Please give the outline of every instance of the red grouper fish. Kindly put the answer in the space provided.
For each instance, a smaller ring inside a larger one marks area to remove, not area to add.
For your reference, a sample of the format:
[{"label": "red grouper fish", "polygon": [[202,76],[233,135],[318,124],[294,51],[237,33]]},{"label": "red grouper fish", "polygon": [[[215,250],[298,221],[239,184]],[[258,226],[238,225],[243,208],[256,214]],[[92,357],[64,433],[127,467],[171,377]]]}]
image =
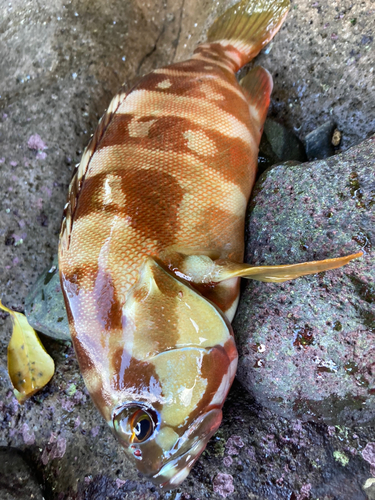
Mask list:
[{"label": "red grouper fish", "polygon": [[156,70],[145,76],[128,92],[122,90],[115,96],[87,147],[71,183],[60,236],[59,266],[73,343],[86,386],[95,404],[136,467],[156,484],[168,488],[176,487],[183,481],[219,426],[222,418],[222,407],[236,372],[237,352],[230,324],[238,303],[240,277],[269,281],[281,281],[342,266],[360,254],[317,262],[283,266],[257,267],[243,264],[245,211],[256,175],[258,147],[270,100],[273,79],[265,69],[255,66],[239,84],[235,76],[236,71],[256,56],[278,31],[289,9],[289,0],[244,0],[228,10],[210,28],[206,43],[198,46],[191,59]]}]

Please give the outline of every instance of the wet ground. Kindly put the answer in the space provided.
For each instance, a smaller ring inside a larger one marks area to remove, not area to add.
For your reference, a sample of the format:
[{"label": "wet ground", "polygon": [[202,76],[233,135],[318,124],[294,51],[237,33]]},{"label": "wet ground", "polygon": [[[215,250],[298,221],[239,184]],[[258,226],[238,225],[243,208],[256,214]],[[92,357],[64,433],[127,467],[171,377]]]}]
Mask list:
[{"label": "wet ground", "polygon": [[[20,0],[0,3],[0,39],[2,59],[0,63],[0,238],[1,254],[0,293],[6,304],[16,310],[23,310],[25,299],[37,277],[52,260],[57,248],[59,225],[71,174],[100,116],[121,84],[132,85],[138,77],[154,68],[189,56],[203,32],[217,14],[225,10],[228,2],[185,0],[127,1],[53,1],[46,3]],[[225,406],[223,426],[178,493],[162,494],[142,479],[128,463],[86,395],[71,348],[54,342],[46,343],[56,362],[57,373],[49,387],[20,408],[14,400],[6,371],[6,347],[11,331],[3,313],[0,317],[1,335],[0,372],[1,452],[15,448],[28,465],[23,472],[26,481],[16,481],[11,468],[6,470],[8,480],[0,482],[1,498],[20,498],[25,484],[38,482],[45,499],[157,498],[176,499],[221,498],[228,494],[234,499],[332,499],[357,500],[375,497],[368,487],[365,494],[362,486],[374,473],[361,454],[368,443],[375,441],[375,429],[368,427],[346,427],[288,421],[261,408],[239,385],[235,385]],[[259,59],[273,75],[275,83],[270,114],[301,138],[331,118],[343,134],[337,152],[359,142],[375,132],[374,47],[375,4],[372,0],[319,2],[302,0],[292,3],[292,10],[278,37]]]}]

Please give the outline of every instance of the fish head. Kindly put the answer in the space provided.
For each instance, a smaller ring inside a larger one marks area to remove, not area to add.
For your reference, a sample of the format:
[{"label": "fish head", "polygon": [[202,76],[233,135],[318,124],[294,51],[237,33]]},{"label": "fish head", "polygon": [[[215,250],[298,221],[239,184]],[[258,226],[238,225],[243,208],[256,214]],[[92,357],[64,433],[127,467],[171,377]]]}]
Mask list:
[{"label": "fish head", "polygon": [[159,413],[155,411],[152,405],[145,405],[141,403],[128,403],[117,409],[114,415],[113,421],[115,435],[124,448],[127,455],[135,464],[138,470],[146,476],[155,484],[166,489],[177,488],[187,476],[196,461],[205,448],[209,440],[219,427],[222,419],[222,411],[218,408],[209,410],[190,422],[185,431],[181,433],[179,429],[166,424]]},{"label": "fish head", "polygon": [[[122,368],[122,397],[113,409],[111,426],[115,435],[140,472],[162,487],[171,488],[177,487],[185,478],[222,421],[222,407],[235,375],[237,364],[237,353],[230,325],[217,307],[154,260],[149,257],[141,269],[139,280],[130,291],[123,309],[125,349],[127,358],[126,369]],[[131,371],[132,367],[140,367],[137,378]]]}]

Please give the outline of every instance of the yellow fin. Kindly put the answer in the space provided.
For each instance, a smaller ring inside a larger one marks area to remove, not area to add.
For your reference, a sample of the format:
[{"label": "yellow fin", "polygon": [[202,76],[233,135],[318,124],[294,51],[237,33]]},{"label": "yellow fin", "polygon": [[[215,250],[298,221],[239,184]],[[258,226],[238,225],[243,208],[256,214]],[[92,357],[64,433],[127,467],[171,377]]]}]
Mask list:
[{"label": "yellow fin", "polygon": [[13,311],[3,305],[0,300],[0,308],[7,312],[11,315],[13,323],[13,332],[8,347],[8,370],[10,378],[15,390],[14,392],[17,399],[22,404],[30,397],[47,384],[54,374],[54,361],[45,350],[38,337],[35,331],[29,324],[26,318],[23,314]]},{"label": "yellow fin", "polygon": [[363,255],[363,251],[343,257],[302,263],[289,265],[263,266],[255,266],[237,263],[227,260],[218,260],[214,261],[207,256],[188,256],[184,258],[180,268],[184,278],[195,283],[217,283],[231,278],[240,277],[266,282],[281,282],[294,279],[303,276],[341,267],[349,263],[350,261]]},{"label": "yellow fin", "polygon": [[260,66],[258,66],[251,69],[245,77],[240,82],[249,103],[252,116],[256,121],[261,131],[266,119],[273,85],[272,77],[266,69]]},{"label": "yellow fin", "polygon": [[216,281],[221,281],[235,277],[241,277],[266,282],[282,282],[294,279],[302,276],[316,273],[341,267],[349,263],[350,261],[363,255],[363,251],[343,257],[302,263],[289,265],[269,266],[253,266],[244,264],[228,263],[225,265],[221,265],[215,274]]},{"label": "yellow fin", "polygon": [[220,17],[216,20],[209,30],[207,38],[207,42],[217,42],[225,46],[230,45],[234,46],[244,57],[243,65],[244,64],[254,58],[266,44],[270,41],[280,28],[286,15],[290,7],[290,0],[243,0],[229,9]]}]

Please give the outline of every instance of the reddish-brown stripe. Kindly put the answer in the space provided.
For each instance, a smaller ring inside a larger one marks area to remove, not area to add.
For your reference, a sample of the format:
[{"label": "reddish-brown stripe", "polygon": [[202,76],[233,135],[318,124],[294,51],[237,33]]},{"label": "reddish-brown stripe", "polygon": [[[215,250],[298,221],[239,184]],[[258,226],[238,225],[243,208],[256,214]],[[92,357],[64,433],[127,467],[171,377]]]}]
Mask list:
[{"label": "reddish-brown stripe", "polygon": [[236,287],[228,287],[225,283],[209,284],[196,284],[192,283],[192,286],[196,289],[205,297],[215,304],[222,311],[227,311],[232,305],[237,298],[239,294],[240,288],[240,279]]},{"label": "reddish-brown stripe", "polygon": [[[233,72],[237,72],[239,68],[245,64],[245,59],[242,53],[232,45],[228,45],[224,47],[219,43],[212,43],[208,44],[199,45],[194,52],[194,54],[201,54],[205,57],[213,60],[218,63],[223,62],[229,65],[233,70]],[[234,54],[232,58],[228,52]]]},{"label": "reddish-brown stripe", "polygon": [[[161,411],[162,407],[161,401],[162,397],[162,387],[158,376],[152,363],[137,360],[129,355],[130,354],[121,347],[113,352],[112,359],[112,370],[115,375],[112,380],[112,386],[115,391],[121,391],[129,394],[130,398],[137,401],[137,394],[140,396],[149,394],[154,396],[155,401],[153,405],[157,411]],[[140,401],[145,400],[141,396]]]},{"label": "reddish-brown stripe", "polygon": [[105,204],[101,201],[100,196],[107,174],[100,174],[86,179],[79,198],[75,220],[96,212],[104,211],[107,213],[112,211],[116,214],[127,218],[128,224],[139,232],[143,237],[158,241],[162,249],[174,243],[174,238],[179,226],[178,219],[178,212],[183,196],[183,191],[174,177],[166,173],[155,170],[142,169],[140,164],[138,168],[113,170],[111,173],[121,178],[121,188],[126,200],[124,207],[115,206],[111,207],[111,204]]},{"label": "reddish-brown stripe", "polygon": [[[115,146],[123,144],[131,146],[128,160],[125,148],[123,157],[124,167],[132,165],[132,148],[139,145],[140,151],[145,150],[171,151],[195,157],[207,168],[207,176],[212,169],[220,173],[226,181],[233,182],[241,188],[246,196],[248,196],[249,177],[254,166],[250,165],[250,159],[252,155],[250,146],[240,139],[224,137],[221,133],[209,129],[205,129],[188,119],[169,116],[157,119],[151,126],[148,132],[148,137],[129,137],[127,126],[129,115],[124,115],[124,121],[120,115],[113,120],[113,129],[110,127],[102,142],[101,147]],[[190,131],[202,131],[217,148],[217,153],[205,156],[190,148],[186,134]],[[92,203],[93,209],[100,209],[93,193]],[[100,187],[100,183],[104,182],[104,177],[97,185],[90,188],[92,190]],[[107,211],[112,211],[111,206],[106,206]],[[144,121],[152,118],[144,117]]]},{"label": "reddish-brown stripe", "polygon": [[227,373],[230,361],[224,347],[218,345],[211,349],[207,350],[203,358],[201,373],[202,378],[207,380],[208,383],[205,392],[194,411],[189,416],[189,421],[191,422],[204,412],[208,411],[209,404],[213,396],[217,391],[222,381],[223,376]]}]

